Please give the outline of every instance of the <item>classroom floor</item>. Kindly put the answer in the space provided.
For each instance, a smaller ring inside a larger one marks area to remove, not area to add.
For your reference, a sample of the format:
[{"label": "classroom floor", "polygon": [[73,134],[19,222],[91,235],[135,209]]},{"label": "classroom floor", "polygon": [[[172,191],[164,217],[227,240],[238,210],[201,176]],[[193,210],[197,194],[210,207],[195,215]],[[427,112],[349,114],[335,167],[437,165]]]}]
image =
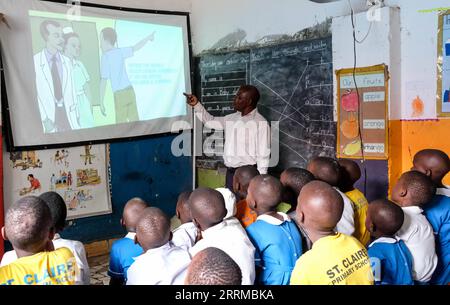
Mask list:
[{"label": "classroom floor", "polygon": [[108,285],[109,283],[110,278],[107,274],[109,263],[109,255],[104,255],[100,256],[92,257],[88,258],[88,263],[90,268],[91,276],[90,284],[93,285]]}]

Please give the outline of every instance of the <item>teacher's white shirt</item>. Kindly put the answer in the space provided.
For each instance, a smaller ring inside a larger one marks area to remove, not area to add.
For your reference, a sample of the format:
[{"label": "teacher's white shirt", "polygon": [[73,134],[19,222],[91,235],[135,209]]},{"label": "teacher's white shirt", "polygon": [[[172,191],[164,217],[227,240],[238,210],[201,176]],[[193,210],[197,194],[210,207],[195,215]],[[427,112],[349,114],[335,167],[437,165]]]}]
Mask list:
[{"label": "teacher's white shirt", "polygon": [[255,109],[243,117],[239,111],[222,117],[214,117],[209,113],[199,101],[194,108],[197,117],[205,124],[205,127],[218,130],[224,130],[225,138],[223,159],[225,166],[234,168],[246,165],[251,165],[256,164],[260,174],[266,174],[269,166],[271,138],[270,127],[266,119]]}]

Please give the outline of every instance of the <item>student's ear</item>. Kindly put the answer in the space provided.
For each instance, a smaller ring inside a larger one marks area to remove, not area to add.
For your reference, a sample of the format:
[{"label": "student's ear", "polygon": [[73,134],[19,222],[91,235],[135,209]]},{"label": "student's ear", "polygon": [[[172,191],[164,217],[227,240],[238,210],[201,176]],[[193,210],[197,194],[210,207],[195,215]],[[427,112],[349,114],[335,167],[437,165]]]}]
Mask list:
[{"label": "student's ear", "polygon": [[5,228],[4,225],[1,229],[2,238],[6,241],[8,240],[8,238],[6,234]]},{"label": "student's ear", "polygon": [[192,221],[197,229],[201,231],[201,227],[198,222],[197,222],[195,218],[192,218]]},{"label": "student's ear", "polygon": [[375,225],[376,224],[370,223],[369,227],[368,229],[370,233],[375,233],[377,229]]},{"label": "student's ear", "polygon": [[180,218],[180,213],[178,209],[176,209],[176,216],[179,220]]},{"label": "student's ear", "polygon": [[425,174],[429,177],[433,176],[432,175],[432,170],[430,169],[426,169]]},{"label": "student's ear", "polygon": [[297,221],[302,224],[303,222],[304,224],[304,215],[302,211],[301,210],[297,210],[296,213],[297,217]]},{"label": "student's ear", "polygon": [[55,229],[56,228],[52,227],[49,232],[49,236],[48,236],[50,241],[52,241],[55,235]]},{"label": "student's ear", "polygon": [[399,195],[401,197],[406,197],[406,196],[408,193],[407,188],[403,186],[402,186],[400,190]]}]

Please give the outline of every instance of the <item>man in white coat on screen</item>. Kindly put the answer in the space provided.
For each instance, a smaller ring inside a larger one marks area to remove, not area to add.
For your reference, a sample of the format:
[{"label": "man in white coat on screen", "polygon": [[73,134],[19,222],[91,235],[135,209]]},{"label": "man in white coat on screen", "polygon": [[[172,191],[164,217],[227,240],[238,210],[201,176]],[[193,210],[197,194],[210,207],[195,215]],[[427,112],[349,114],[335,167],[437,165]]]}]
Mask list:
[{"label": "man in white coat on screen", "polygon": [[41,119],[45,133],[58,132],[62,132],[80,128],[78,121],[78,112],[76,108],[75,95],[72,77],[72,67],[68,58],[62,54],[64,43],[62,27],[59,23],[53,20],[44,20],[40,26],[40,33],[45,42],[45,48],[40,52],[34,55],[34,60],[36,77],[37,95]]}]

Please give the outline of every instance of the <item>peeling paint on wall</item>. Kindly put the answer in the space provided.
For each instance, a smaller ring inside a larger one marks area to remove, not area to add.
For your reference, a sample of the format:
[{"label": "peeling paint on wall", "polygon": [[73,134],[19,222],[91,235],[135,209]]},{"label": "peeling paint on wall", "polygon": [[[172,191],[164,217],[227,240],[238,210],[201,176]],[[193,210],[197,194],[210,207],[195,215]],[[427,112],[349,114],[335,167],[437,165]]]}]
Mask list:
[{"label": "peeling paint on wall", "polygon": [[219,40],[210,48],[202,51],[199,55],[206,53],[226,52],[257,47],[261,47],[289,42],[313,39],[327,37],[331,35],[331,18],[329,18],[323,22],[297,32],[292,35],[284,34],[275,34],[267,35],[253,42],[249,42],[246,40],[247,34],[244,30],[240,29],[228,34]]}]

